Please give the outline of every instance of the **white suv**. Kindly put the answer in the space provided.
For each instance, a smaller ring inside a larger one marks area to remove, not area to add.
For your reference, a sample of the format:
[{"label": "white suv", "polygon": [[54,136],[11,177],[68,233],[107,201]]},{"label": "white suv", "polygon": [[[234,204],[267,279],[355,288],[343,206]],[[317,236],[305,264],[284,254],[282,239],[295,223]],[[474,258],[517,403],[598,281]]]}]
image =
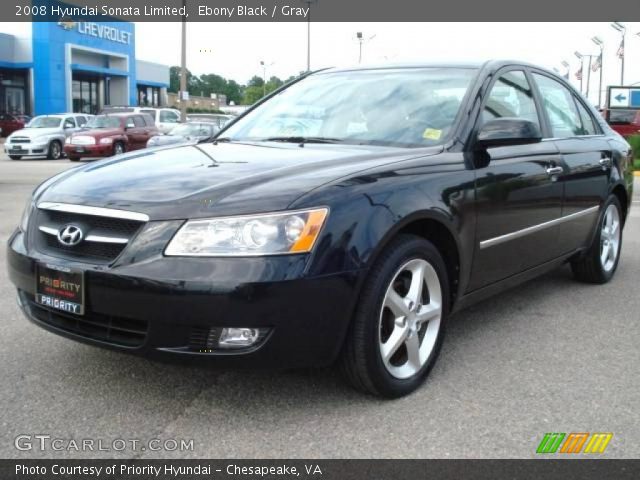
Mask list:
[{"label": "white suv", "polygon": [[161,133],[166,134],[174,128],[180,121],[180,111],[172,108],[135,107],[131,107],[107,106],[99,113],[104,114],[121,112],[122,113],[141,113],[150,115],[154,120],[157,127]]},{"label": "white suv", "polygon": [[7,137],[4,147],[5,153],[13,160],[18,160],[24,157],[32,157],[45,156],[49,159],[56,160],[61,158],[66,137],[79,130],[94,115],[69,113],[61,113],[63,114],[42,115],[35,117],[22,129],[15,131]]}]

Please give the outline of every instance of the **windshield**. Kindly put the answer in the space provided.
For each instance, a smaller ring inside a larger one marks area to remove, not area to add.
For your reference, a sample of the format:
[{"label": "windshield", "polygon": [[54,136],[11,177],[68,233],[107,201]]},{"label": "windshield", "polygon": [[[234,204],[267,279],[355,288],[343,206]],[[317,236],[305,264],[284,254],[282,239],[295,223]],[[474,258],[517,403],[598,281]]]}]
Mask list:
[{"label": "windshield", "polygon": [[212,134],[210,126],[199,124],[190,124],[182,124],[175,127],[170,131],[170,135],[185,136],[195,136],[204,137],[209,136]]},{"label": "windshield", "polygon": [[97,116],[90,119],[84,126],[86,128],[98,128],[96,129],[105,128],[120,128],[120,122],[119,118],[115,117],[103,116]]},{"label": "windshield", "polygon": [[289,87],[239,120],[226,131],[224,137],[233,140],[268,141],[320,141],[413,147],[426,146],[441,143],[448,135],[452,129],[463,98],[476,71],[472,69],[458,68],[409,68],[403,69],[385,69],[315,74]]},{"label": "windshield", "polygon": [[51,117],[43,116],[41,117],[36,117],[28,124],[28,128],[56,128],[60,127],[60,122],[61,124],[62,119],[57,117]]}]

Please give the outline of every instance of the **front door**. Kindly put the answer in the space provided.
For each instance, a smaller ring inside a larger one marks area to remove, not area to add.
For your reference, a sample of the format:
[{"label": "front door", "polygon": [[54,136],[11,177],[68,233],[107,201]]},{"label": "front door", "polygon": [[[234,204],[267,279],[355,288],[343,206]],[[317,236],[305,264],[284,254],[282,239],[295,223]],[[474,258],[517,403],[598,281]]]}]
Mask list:
[{"label": "front door", "polygon": [[[476,170],[476,209],[477,219],[475,252],[470,281],[469,290],[474,290],[503,279],[553,259],[561,255],[557,240],[560,232],[559,220],[561,213],[563,191],[557,172],[562,160],[554,141],[543,141],[531,145],[491,148],[487,150],[488,158],[487,165]],[[484,100],[482,112],[478,121],[478,127],[489,120],[502,117],[513,117],[526,119],[538,124],[543,131],[543,123],[528,78],[522,70],[510,70],[500,74]]]}]

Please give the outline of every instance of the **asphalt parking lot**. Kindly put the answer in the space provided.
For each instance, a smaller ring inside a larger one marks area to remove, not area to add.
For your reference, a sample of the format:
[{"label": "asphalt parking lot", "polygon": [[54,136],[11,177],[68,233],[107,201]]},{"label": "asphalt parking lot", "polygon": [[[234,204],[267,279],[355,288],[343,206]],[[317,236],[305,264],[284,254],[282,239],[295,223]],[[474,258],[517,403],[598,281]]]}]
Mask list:
[{"label": "asphalt parking lot", "polygon": [[[395,401],[383,401],[352,391],[335,371],[225,371],[158,363],[82,345],[43,331],[25,320],[17,307],[13,288],[7,277],[4,247],[0,254],[0,303],[1,338],[0,349],[0,458],[128,457],[145,458],[159,457],[334,458],[498,458],[533,457],[544,432],[614,432],[605,458],[640,457],[640,183],[636,177],[636,201],[624,233],[622,260],[614,281],[602,287],[574,283],[568,266],[452,317],[441,356],[426,385],[412,396]],[[28,195],[39,182],[62,170],[77,166],[66,160],[10,160],[0,154],[0,238],[4,243],[17,224]],[[62,439],[102,439],[110,446],[113,439],[194,439],[192,452],[123,451],[18,451],[13,440],[20,434],[43,434]]]}]

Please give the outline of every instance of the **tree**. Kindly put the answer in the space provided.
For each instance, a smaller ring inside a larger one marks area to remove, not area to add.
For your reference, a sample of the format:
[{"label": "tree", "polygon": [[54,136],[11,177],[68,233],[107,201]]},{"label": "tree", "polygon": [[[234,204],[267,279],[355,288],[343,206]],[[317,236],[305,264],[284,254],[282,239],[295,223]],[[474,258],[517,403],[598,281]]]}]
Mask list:
[{"label": "tree", "polygon": [[[180,89],[180,77],[181,67],[177,66],[171,66],[169,73],[169,84],[168,91],[170,92],[177,93]],[[191,88],[193,85],[195,78],[191,72],[187,68],[187,90],[191,92]]]}]

